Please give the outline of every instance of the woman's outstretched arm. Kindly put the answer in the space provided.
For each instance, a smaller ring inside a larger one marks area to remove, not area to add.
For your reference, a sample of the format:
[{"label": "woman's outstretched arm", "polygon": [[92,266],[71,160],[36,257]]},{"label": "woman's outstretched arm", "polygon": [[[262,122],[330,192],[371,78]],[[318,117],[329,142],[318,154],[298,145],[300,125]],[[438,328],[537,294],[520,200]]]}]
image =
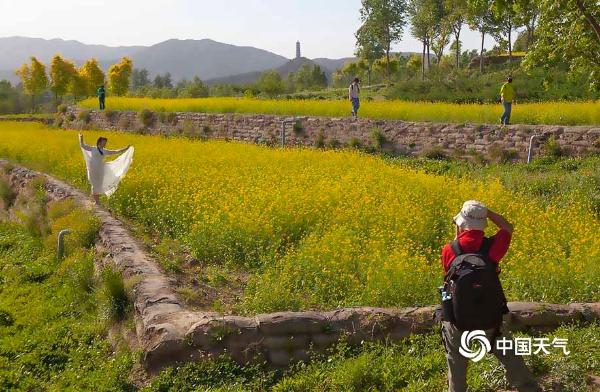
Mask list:
[{"label": "woman's outstretched arm", "polygon": [[92,147],[84,143],[83,136],[80,132],[79,137],[79,139],[80,147],[87,151],[92,151]]},{"label": "woman's outstretched arm", "polygon": [[103,149],[102,152],[106,155],[116,155],[121,154],[128,150],[131,146],[131,145],[128,146],[122,149],[116,150]]}]

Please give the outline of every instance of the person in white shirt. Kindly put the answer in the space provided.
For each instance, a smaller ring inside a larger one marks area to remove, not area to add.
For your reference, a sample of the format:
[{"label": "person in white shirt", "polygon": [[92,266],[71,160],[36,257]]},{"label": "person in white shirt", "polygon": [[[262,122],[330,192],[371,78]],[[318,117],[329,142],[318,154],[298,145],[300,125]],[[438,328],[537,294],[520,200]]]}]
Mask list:
[{"label": "person in white shirt", "polygon": [[[96,204],[100,205],[100,195],[103,194],[109,196],[115,191],[120,180],[124,177],[132,162],[134,149],[131,145],[119,150],[110,150],[105,148],[108,140],[104,137],[99,137],[95,146],[90,146],[84,143],[83,135],[79,133],[79,142],[86,164],[87,172],[87,176],[91,186],[91,193]],[[122,155],[118,158],[109,162],[105,162],[105,156]]]},{"label": "person in white shirt", "polygon": [[358,110],[360,107],[360,101],[359,97],[360,91],[360,82],[359,78],[355,78],[352,83],[349,87],[349,100],[351,101],[352,105],[352,115],[354,118],[358,118]]}]

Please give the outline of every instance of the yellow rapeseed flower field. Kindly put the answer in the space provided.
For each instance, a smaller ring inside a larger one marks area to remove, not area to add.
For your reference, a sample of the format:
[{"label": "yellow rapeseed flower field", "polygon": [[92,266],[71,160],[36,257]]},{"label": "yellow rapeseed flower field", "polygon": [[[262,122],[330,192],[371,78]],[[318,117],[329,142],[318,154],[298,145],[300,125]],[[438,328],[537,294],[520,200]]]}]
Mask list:
[{"label": "yellow rapeseed flower field", "polygon": [[[320,151],[304,149],[278,149],[221,141],[208,142],[121,133],[102,132],[109,140],[109,149],[131,144],[137,148],[133,166],[109,204],[116,213],[152,228],[163,236],[176,238],[188,246],[196,258],[214,264],[240,266],[253,273],[240,306],[242,312],[339,307],[343,305],[408,306],[436,303],[438,299],[435,289],[441,281],[440,247],[453,236],[451,219],[466,199],[479,199],[514,222],[516,229],[511,249],[503,264],[502,278],[510,300],[538,300],[555,302],[596,301],[600,294],[600,222],[583,206],[573,203],[568,209],[557,206],[540,206],[532,200],[510,193],[498,182],[483,183],[427,174],[394,165],[376,157],[348,151]],[[36,124],[0,123],[0,156],[58,176],[80,187],[87,187],[84,166],[75,131],[52,130]],[[101,133],[85,131],[86,140],[91,143]]]},{"label": "yellow rapeseed flower field", "polygon": [[[162,99],[109,97],[106,104],[108,109],[138,111],[144,109],[156,111],[224,113],[255,113],[279,115],[349,117],[351,109],[348,102],[341,100],[274,100],[224,97],[189,99]],[[361,117],[377,119],[390,119],[412,121],[466,123],[499,123],[502,110],[501,105],[485,104],[464,104],[393,101],[363,101],[360,111]],[[516,124],[587,125],[600,124],[600,102],[545,102],[541,103],[514,104],[512,122]],[[98,104],[96,99],[91,98],[80,103],[84,108],[96,109]]]}]

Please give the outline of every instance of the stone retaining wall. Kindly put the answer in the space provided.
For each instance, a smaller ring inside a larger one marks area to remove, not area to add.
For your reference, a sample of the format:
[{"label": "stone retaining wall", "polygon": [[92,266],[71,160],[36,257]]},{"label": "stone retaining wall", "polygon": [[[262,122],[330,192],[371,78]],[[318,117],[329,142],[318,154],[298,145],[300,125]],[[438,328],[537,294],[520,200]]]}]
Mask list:
[{"label": "stone retaining wall", "polygon": [[[166,366],[179,362],[196,361],[222,354],[228,354],[241,363],[265,360],[274,366],[283,367],[295,361],[308,359],[310,352],[324,350],[341,339],[356,345],[362,341],[400,340],[414,333],[427,333],[439,322],[435,306],[417,308],[389,309],[365,307],[340,309],[327,312],[285,312],[257,315],[252,317],[224,316],[214,312],[195,312],[186,309],[172,287],[173,281],[161,272],[154,261],[131,235],[121,222],[104,209],[95,205],[80,191],[56,179],[13,164],[10,173],[12,186],[22,186],[36,176],[45,176],[46,190],[51,199],[71,198],[94,213],[102,222],[96,249],[104,256],[102,263],[114,263],[133,284],[133,299],[137,338],[143,353],[143,361],[149,372],[155,372]],[[600,321],[600,303],[559,305],[517,302],[508,304],[511,311],[507,318],[507,326],[514,330],[551,330],[565,323]],[[0,167],[7,166],[7,161],[0,161]]]},{"label": "stone retaining wall", "polygon": [[[554,137],[563,150],[570,155],[577,156],[600,152],[600,126],[555,126],[513,125],[502,129],[497,125],[421,123],[387,120],[315,117],[300,117],[292,118],[283,116],[191,113],[150,113],[145,127],[137,112],[89,111],[89,122],[79,119],[80,108],[71,108],[60,123],[64,127],[88,127],[106,130],[128,130],[151,134],[184,135],[201,138],[216,138],[274,145],[281,144],[283,121],[292,121],[285,128],[285,146],[316,146],[330,147],[359,145],[399,155],[415,155],[443,151],[447,156],[488,158],[493,160],[526,158],[531,136],[535,134]],[[540,139],[534,143],[535,151],[539,151]]]}]

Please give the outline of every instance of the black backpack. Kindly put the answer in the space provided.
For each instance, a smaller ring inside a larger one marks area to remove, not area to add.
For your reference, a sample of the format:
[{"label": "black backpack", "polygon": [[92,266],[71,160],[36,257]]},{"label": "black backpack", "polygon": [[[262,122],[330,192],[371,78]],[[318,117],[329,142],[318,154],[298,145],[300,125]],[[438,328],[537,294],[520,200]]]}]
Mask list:
[{"label": "black backpack", "polygon": [[456,257],[453,261],[444,280],[444,291],[451,295],[451,309],[444,314],[444,320],[452,322],[457,328],[464,331],[498,329],[502,323],[503,314],[508,312],[506,299],[496,269],[497,265],[489,259],[488,254],[491,243],[490,238],[485,238],[478,253],[463,253],[458,240],[452,242],[451,247]]}]

